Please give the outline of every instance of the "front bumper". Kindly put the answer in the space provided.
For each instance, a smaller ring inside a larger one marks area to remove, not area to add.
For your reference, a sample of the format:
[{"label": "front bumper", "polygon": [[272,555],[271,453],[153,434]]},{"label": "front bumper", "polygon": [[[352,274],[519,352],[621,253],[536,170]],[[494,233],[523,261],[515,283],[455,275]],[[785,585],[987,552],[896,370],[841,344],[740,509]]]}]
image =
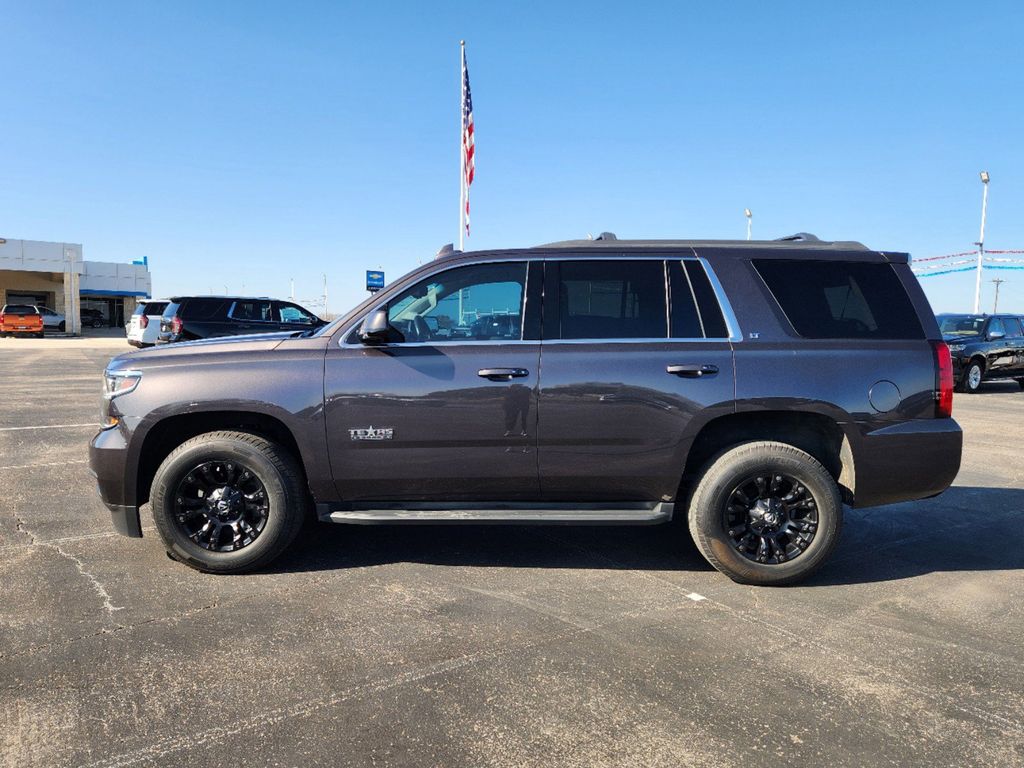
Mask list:
[{"label": "front bumper", "polygon": [[934,497],[945,491],[953,482],[960,468],[963,438],[961,428],[951,417],[904,422],[870,432],[863,436],[855,453],[855,507],[866,507]]},{"label": "front bumper", "polygon": [[141,537],[142,535],[138,506],[133,503],[134,499],[127,499],[126,486],[127,445],[118,427],[100,431],[90,443],[89,452],[90,468],[97,482],[97,490],[103,502],[111,512],[113,525],[116,531],[126,536]]}]

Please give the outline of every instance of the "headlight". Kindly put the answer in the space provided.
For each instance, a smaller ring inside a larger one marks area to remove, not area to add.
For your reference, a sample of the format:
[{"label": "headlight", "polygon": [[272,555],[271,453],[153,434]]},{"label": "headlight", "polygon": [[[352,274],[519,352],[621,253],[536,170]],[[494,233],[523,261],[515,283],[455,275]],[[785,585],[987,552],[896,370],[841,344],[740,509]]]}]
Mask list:
[{"label": "headlight", "polygon": [[963,352],[966,346],[965,344],[949,344],[948,347],[950,352],[954,354]]},{"label": "headlight", "polygon": [[127,394],[135,390],[141,380],[142,373],[134,370],[125,370],[111,371],[104,371],[104,385],[101,412],[101,429],[107,429],[118,425],[118,418],[110,414],[110,402],[117,397]]},{"label": "headlight", "polygon": [[138,385],[142,376],[142,372],[131,370],[120,370],[116,371],[104,371],[104,397],[108,400],[132,392]]}]

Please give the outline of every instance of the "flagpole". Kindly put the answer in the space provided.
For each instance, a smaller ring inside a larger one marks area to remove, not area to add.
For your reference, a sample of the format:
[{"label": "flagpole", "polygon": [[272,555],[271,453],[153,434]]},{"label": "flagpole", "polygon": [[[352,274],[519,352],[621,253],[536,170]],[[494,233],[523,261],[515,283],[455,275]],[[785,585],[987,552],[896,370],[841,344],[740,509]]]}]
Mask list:
[{"label": "flagpole", "polygon": [[460,40],[460,74],[459,78],[460,86],[459,123],[460,190],[459,209],[459,250],[464,250],[464,236],[465,228],[464,223],[465,201],[465,159],[463,115],[465,94],[464,90],[465,76],[465,55],[464,51],[465,41]]}]

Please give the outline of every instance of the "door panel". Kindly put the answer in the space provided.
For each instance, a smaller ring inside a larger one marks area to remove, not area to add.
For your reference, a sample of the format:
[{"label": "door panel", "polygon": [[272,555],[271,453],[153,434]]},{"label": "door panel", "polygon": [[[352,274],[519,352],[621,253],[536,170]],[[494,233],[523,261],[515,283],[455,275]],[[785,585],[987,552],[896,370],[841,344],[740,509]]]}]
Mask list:
[{"label": "door panel", "polygon": [[[538,405],[541,425],[539,446],[541,489],[546,499],[572,501],[610,501],[669,500],[675,496],[685,461],[687,428],[694,416],[708,408],[731,412],[734,394],[732,352],[729,342],[683,342],[662,341],[650,343],[545,343],[542,355],[542,383]],[[667,372],[670,365],[699,370],[705,366],[715,366],[719,371],[695,377]]]},{"label": "door panel", "polygon": [[453,267],[433,274],[395,295],[383,295],[379,307],[388,309],[388,343],[377,347],[360,344],[356,333],[330,348],[326,356],[325,399],[329,452],[336,485],[342,501],[475,501],[536,500],[539,495],[536,448],[537,430],[537,390],[540,350],[539,341],[522,341],[523,327],[536,325],[530,318],[540,312],[539,301],[527,300],[527,262],[495,262]]},{"label": "door panel", "polygon": [[705,339],[709,329],[726,336],[728,330],[700,262],[668,256],[622,260],[552,259],[545,264],[544,324],[541,386],[538,404],[540,421],[539,448],[541,490],[546,499],[570,501],[665,501],[674,499],[681,477],[693,417],[731,411],[734,394],[732,346],[728,339]]},{"label": "door panel", "polygon": [[[339,497],[345,501],[533,500],[539,497],[536,448],[537,427],[536,388],[539,365],[539,343],[396,345],[381,348],[347,345],[330,349],[326,357],[325,400],[329,455]],[[516,377],[478,375],[482,369],[518,369]]]}]

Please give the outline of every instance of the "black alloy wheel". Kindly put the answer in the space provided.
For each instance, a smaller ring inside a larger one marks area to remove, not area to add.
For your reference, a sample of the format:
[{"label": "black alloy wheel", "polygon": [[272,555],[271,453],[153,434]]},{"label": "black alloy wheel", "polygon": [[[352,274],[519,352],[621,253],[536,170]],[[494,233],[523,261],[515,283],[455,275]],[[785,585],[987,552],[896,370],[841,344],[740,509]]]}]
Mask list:
[{"label": "black alloy wheel", "polygon": [[270,511],[270,504],[265,487],[251,469],[236,461],[206,461],[195,467],[183,477],[176,488],[173,506],[175,520],[186,536],[198,545],[208,550],[218,552],[232,552],[243,548],[254,542],[266,526]]},{"label": "black alloy wheel", "polygon": [[772,586],[793,584],[807,577],[825,562],[838,543],[843,517],[842,500],[838,482],[816,458],[791,444],[774,441],[754,441],[724,449],[706,465],[689,500],[687,513],[690,533],[699,550],[712,566],[739,583]]},{"label": "black alloy wheel", "polygon": [[185,441],[165,458],[155,473],[150,496],[154,522],[171,558],[201,571],[226,574],[247,572],[266,566],[283,552],[295,538],[310,512],[308,491],[301,467],[294,456],[281,445],[260,435],[231,430],[203,433]]},{"label": "black alloy wheel", "polygon": [[784,563],[800,556],[813,541],[818,525],[817,503],[807,486],[791,475],[776,473],[761,473],[747,479],[738,484],[729,495],[724,515],[725,526],[733,545],[742,556],[757,563],[768,564]]}]

